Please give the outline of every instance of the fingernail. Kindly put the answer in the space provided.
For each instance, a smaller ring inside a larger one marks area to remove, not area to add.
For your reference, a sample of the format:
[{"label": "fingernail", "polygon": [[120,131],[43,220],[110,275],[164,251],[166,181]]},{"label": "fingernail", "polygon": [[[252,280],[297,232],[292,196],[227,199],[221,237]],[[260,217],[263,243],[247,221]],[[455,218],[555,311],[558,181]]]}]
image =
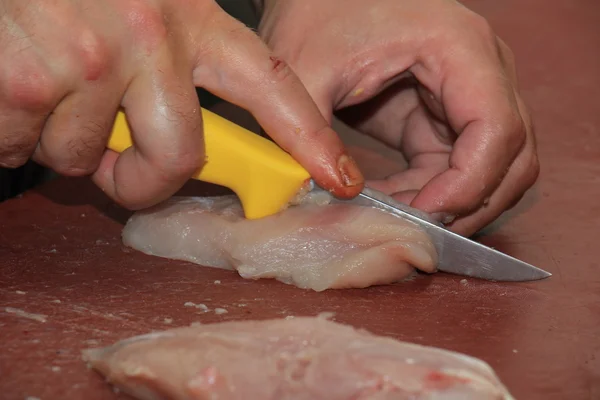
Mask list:
[{"label": "fingernail", "polygon": [[457,216],[452,214],[446,213],[435,213],[431,214],[432,218],[441,222],[445,225],[452,223],[456,218]]},{"label": "fingernail", "polygon": [[345,187],[350,187],[359,185],[364,182],[364,178],[357,165],[355,161],[351,157],[346,154],[342,154],[339,158],[337,163],[337,167],[342,181]]}]

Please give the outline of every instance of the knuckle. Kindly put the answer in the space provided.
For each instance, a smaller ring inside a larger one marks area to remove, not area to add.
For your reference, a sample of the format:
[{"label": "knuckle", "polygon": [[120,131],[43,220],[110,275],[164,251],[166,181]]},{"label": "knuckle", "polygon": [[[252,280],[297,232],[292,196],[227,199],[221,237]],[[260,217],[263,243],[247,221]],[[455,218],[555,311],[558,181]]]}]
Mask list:
[{"label": "knuckle", "polygon": [[540,175],[541,171],[539,159],[535,150],[534,145],[530,147],[526,148],[517,161],[514,166],[516,183],[518,183],[517,187],[519,187],[522,192],[526,191],[536,183]]},{"label": "knuckle", "polygon": [[526,138],[526,133],[527,131],[525,122],[522,117],[518,110],[514,109],[508,113],[507,120],[508,121],[507,125],[507,129],[509,133],[513,138],[522,140],[520,142],[524,142]]},{"label": "knuckle", "polygon": [[164,154],[158,161],[157,167],[159,170],[161,175],[166,179],[189,177],[194,172],[204,164],[204,152],[202,147],[198,145],[190,146],[189,143],[182,143]]},{"label": "knuckle", "polygon": [[497,37],[491,25],[488,20],[484,17],[478,14],[473,12],[469,12],[467,19],[468,26],[473,30],[478,33],[481,38],[490,43],[497,44]]},{"label": "knuckle", "polygon": [[33,153],[37,144],[37,140],[29,135],[22,133],[14,133],[3,137],[0,143],[0,164],[8,168],[16,168],[24,165]]},{"label": "knuckle", "polygon": [[502,39],[498,38],[495,40],[497,41],[498,51],[501,56],[502,59],[507,63],[513,65],[515,61],[515,55],[513,51]]},{"label": "knuckle", "polygon": [[24,65],[19,63],[15,63],[8,67],[1,79],[0,85],[2,89],[2,94],[5,100],[10,107],[28,110],[46,110],[52,108],[59,94],[58,86],[51,76],[47,69],[38,65]]},{"label": "knuckle", "polygon": [[122,3],[125,8],[125,23],[132,35],[135,42],[140,42],[144,44],[146,50],[150,51],[157,47],[166,38],[168,33],[163,14],[160,10],[150,2],[143,0],[130,0]]},{"label": "knuckle", "polygon": [[103,37],[91,30],[87,29],[81,32],[78,39],[77,48],[78,46],[79,59],[83,68],[84,78],[87,80],[94,81],[105,75],[108,71],[110,66],[111,56],[110,51],[105,39]]},{"label": "knuckle", "polygon": [[527,125],[519,111],[513,107],[509,107],[501,118],[500,127],[498,133],[502,139],[502,141],[515,150],[519,149],[524,145],[527,138]]},{"label": "knuckle", "polygon": [[190,103],[177,101],[170,103],[169,109],[170,117],[170,122],[175,131],[177,140],[170,141],[166,147],[154,151],[150,161],[154,166],[158,172],[165,180],[178,179],[189,176],[203,165],[205,158],[202,133],[203,131],[202,119],[197,112],[191,112],[189,108],[184,105]]},{"label": "knuckle", "polygon": [[186,149],[178,151],[171,152],[161,160],[158,166],[160,173],[166,180],[183,178],[184,177],[188,177],[202,165],[203,161],[203,154],[198,150]]}]

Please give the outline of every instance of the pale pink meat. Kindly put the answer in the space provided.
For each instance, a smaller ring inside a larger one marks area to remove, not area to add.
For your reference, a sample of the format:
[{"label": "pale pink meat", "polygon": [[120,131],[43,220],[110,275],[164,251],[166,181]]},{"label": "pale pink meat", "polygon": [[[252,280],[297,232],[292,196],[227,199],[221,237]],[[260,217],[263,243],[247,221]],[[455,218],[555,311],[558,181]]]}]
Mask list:
[{"label": "pale pink meat", "polygon": [[345,204],[318,205],[319,201],[307,201],[275,215],[256,220],[246,220],[236,195],[216,197],[175,197],[156,207],[134,214],[125,226],[122,237],[124,244],[147,254],[173,259],[185,260],[204,266],[236,270],[242,277],[250,279],[271,278],[303,288],[319,291],[332,288],[360,288],[399,281],[410,275],[415,267],[426,272],[434,272],[437,264],[437,253],[427,234],[416,224],[377,209]]},{"label": "pale pink meat", "polygon": [[478,359],[461,354],[431,347],[426,347],[379,336],[318,317],[299,317],[290,319],[218,323],[173,329],[128,339],[108,347],[84,351],[84,360],[116,387],[141,400],[171,399],[170,400],[359,400],[367,399],[508,400],[512,397],[488,364]]}]

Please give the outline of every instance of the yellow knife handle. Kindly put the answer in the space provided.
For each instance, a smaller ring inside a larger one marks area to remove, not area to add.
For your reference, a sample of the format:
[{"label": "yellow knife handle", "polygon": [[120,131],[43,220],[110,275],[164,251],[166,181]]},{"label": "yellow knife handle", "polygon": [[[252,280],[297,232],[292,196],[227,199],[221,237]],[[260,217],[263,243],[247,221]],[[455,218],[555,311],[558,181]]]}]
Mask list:
[{"label": "yellow knife handle", "polygon": [[[205,148],[205,163],[191,178],[227,187],[239,196],[247,219],[260,218],[280,212],[299,191],[311,176],[296,160],[274,143],[212,112],[202,108]],[[120,153],[131,147],[133,143],[129,125],[124,112],[119,110],[107,147],[112,150]]]}]

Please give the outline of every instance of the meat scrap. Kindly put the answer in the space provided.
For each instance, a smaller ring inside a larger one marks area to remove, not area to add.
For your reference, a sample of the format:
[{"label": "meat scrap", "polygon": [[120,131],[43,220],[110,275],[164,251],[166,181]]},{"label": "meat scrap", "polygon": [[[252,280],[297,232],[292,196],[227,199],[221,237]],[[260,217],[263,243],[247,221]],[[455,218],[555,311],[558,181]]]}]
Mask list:
[{"label": "meat scrap", "polygon": [[365,399],[510,400],[514,399],[488,364],[480,360],[455,352],[403,342],[390,338],[376,335],[319,317],[298,317],[291,319],[276,319],[217,323],[172,329],[126,339],[106,348],[89,349],[84,351],[83,359],[117,388],[141,400],[169,399],[174,400],[360,400]]},{"label": "meat scrap", "polygon": [[270,278],[302,288],[320,291],[328,289],[359,288],[400,281],[412,274],[415,268],[427,272],[435,272],[437,264],[437,253],[428,235],[415,223],[375,208],[349,204],[324,204],[323,199],[310,198],[275,215],[256,220],[246,220],[237,196],[213,197],[174,197],[159,205],[136,213],[127,222],[122,235],[125,245],[147,254],[161,257],[188,261],[204,266],[235,270],[244,278],[251,279]]}]

